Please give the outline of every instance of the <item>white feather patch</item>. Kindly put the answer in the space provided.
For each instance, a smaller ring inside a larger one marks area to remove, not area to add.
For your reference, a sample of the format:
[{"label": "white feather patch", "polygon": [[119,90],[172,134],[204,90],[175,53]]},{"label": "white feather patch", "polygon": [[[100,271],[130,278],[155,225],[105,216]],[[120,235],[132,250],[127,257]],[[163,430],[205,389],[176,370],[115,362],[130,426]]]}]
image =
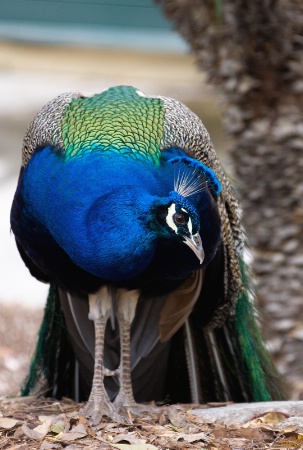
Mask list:
[{"label": "white feather patch", "polygon": [[192,229],[193,231],[192,222],[190,218],[188,220],[187,227],[188,225],[188,229],[191,235],[192,235]]},{"label": "white feather patch", "polygon": [[168,209],[168,213],[166,217],[166,221],[169,227],[177,234],[177,227],[175,223],[174,224],[173,216],[176,212],[175,204],[173,202],[172,204]]}]

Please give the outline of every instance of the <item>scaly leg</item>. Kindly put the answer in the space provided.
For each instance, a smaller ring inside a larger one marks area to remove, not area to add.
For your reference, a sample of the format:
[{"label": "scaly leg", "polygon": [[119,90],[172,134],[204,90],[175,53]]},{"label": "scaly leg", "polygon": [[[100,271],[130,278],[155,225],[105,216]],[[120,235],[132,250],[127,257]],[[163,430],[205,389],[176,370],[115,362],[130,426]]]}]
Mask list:
[{"label": "scaly leg", "polygon": [[119,374],[120,390],[114,402],[116,409],[119,410],[131,409],[137,405],[134,398],[131,377],[130,350],[131,350],[130,341],[131,340],[130,333],[131,324],[134,318],[138,299],[140,292],[136,290],[130,291],[123,289],[119,289],[117,293],[117,309],[116,313],[119,325],[120,339],[121,350],[120,351],[120,361]]},{"label": "scaly leg", "polygon": [[89,318],[94,321],[95,331],[95,360],[94,373],[92,387],[89,399],[87,403],[82,409],[80,413],[90,418],[92,425],[96,425],[100,423],[103,415],[106,415],[115,420],[121,421],[121,418],[110,401],[104,386],[104,379],[106,368],[105,370],[103,362],[104,354],[104,342],[105,330],[107,321],[111,314],[111,307],[112,309],[111,298],[107,286],[103,286],[96,294],[89,295]]},{"label": "scaly leg", "polygon": [[140,416],[144,413],[149,415],[157,411],[157,408],[137,403],[134,399],[131,376],[131,360],[130,356],[131,348],[131,335],[130,337],[131,324],[134,318],[137,304],[140,293],[138,290],[128,291],[124,289],[119,289],[117,292],[117,306],[116,315],[119,323],[120,339],[120,344],[121,348],[120,353],[120,365],[118,370],[118,374],[120,386],[119,392],[114,402],[114,405],[118,413],[125,415],[129,412],[136,416]]}]

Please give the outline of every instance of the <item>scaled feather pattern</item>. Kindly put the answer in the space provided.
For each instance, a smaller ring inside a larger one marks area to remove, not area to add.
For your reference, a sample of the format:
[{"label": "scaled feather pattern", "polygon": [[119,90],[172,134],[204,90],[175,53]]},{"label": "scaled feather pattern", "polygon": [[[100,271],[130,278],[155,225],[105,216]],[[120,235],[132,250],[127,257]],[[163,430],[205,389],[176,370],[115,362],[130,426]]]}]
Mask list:
[{"label": "scaled feather pattern", "polygon": [[243,260],[244,238],[239,219],[239,206],[233,190],[218,160],[207,131],[198,117],[179,101],[164,97],[151,97],[132,87],[118,85],[92,97],[76,93],[63,94],[45,105],[31,123],[24,138],[22,167],[11,213],[11,224],[21,256],[34,277],[52,284],[34,358],[23,388],[24,395],[42,388],[54,396],[72,396],[79,400],[89,400],[84,412],[97,424],[105,413],[119,420],[128,408],[136,408],[137,402],[156,400],[176,402],[233,400],[238,401],[266,400],[280,398],[278,377],[265,350],[256,325],[249,289],[248,275]]}]

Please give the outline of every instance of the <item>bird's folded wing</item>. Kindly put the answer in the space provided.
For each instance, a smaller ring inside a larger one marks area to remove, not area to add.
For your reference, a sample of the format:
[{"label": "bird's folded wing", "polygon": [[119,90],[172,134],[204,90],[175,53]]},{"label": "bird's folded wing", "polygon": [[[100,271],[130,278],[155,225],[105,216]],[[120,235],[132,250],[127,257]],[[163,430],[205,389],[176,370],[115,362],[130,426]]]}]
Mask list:
[{"label": "bird's folded wing", "polygon": [[159,329],[161,342],[166,342],[178,331],[185,322],[191,313],[196,302],[200,294],[202,288],[204,275],[204,270],[200,270],[191,274],[181,286],[167,295],[166,299],[160,314]]}]

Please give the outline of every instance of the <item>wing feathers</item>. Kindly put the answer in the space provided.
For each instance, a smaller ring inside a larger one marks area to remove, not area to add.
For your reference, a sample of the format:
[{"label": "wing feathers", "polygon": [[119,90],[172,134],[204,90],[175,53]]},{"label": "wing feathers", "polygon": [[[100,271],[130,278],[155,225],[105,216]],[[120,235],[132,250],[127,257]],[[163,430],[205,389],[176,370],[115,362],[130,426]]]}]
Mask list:
[{"label": "wing feathers", "polygon": [[160,314],[159,331],[160,329],[160,338],[161,342],[166,342],[179,330],[186,321],[192,311],[201,292],[203,282],[204,270],[200,270],[195,272],[190,276],[187,279],[181,286],[167,295],[165,302]]}]

